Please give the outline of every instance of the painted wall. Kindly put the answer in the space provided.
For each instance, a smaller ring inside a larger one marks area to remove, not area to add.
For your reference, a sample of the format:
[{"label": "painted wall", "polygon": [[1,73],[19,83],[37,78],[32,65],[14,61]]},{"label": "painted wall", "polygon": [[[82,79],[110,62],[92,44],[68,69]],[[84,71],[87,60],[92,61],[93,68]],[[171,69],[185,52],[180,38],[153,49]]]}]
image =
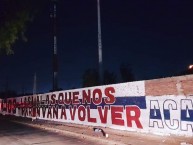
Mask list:
[{"label": "painted wall", "polygon": [[187,136],[193,136],[193,97],[191,96],[193,93],[193,76],[183,76],[185,77],[180,77],[161,79],[157,80],[143,81],[125,83],[87,88],[63,91],[56,92],[52,93],[40,94],[32,96],[24,96],[16,98],[10,98],[6,100],[0,100],[0,112],[3,114],[9,114],[19,116],[64,122],[96,126],[100,126],[123,130],[142,132],[168,135],[173,134]]}]

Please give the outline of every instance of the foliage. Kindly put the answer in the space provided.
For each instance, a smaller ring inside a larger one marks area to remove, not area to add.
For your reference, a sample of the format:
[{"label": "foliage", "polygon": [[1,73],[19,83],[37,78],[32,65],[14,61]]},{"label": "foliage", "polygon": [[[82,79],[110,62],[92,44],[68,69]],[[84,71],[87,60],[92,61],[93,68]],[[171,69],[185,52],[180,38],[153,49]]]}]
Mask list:
[{"label": "foliage", "polygon": [[[97,70],[95,69],[89,69],[85,71],[83,75],[83,87],[88,87],[100,85],[99,80],[99,75]],[[116,76],[113,72],[109,72],[107,69],[104,73],[104,77],[103,84],[107,85],[108,84],[112,84],[116,83]]]},{"label": "foliage", "polygon": [[99,79],[98,72],[94,69],[89,69],[85,71],[83,75],[83,87],[88,87],[95,86],[99,85]]},{"label": "foliage", "polygon": [[193,74],[193,68],[188,68],[190,69],[187,69],[181,72],[176,74],[177,75],[172,75],[175,76],[185,75],[189,75]]},{"label": "foliage", "polygon": [[8,90],[6,91],[0,92],[0,98],[3,99],[8,98],[17,97],[18,96],[16,92],[12,90]]},{"label": "foliage", "polygon": [[104,85],[111,84],[115,84],[116,82],[116,75],[112,72],[107,71],[109,70],[105,70],[104,75]]},{"label": "foliage", "polygon": [[32,1],[33,0],[1,0],[0,3],[0,20],[1,18],[0,25],[0,53],[12,54],[13,52],[13,44],[20,38],[21,38],[25,41],[27,41],[27,40],[24,34],[25,34],[26,27],[28,23],[28,22],[32,21],[33,16],[36,10],[36,8],[34,4],[36,0]]},{"label": "foliage", "polygon": [[135,81],[135,78],[133,73],[132,72],[132,68],[131,70],[130,65],[123,63],[122,63],[120,67],[120,72],[122,80],[122,82],[128,82]]}]

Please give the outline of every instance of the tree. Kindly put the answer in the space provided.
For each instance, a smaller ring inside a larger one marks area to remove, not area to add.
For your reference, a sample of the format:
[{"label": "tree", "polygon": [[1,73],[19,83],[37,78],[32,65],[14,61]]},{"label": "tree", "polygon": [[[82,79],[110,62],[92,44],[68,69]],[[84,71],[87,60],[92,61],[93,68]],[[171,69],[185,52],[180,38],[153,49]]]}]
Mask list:
[{"label": "tree", "polygon": [[131,70],[130,65],[123,63],[122,63],[120,67],[120,72],[122,80],[122,82],[128,82],[135,81],[135,78],[132,72],[132,68]]},{"label": "tree", "polygon": [[5,90],[7,91],[0,92],[0,98],[3,99],[17,97],[18,96],[16,92],[13,90]]},{"label": "tree", "polygon": [[0,3],[0,48],[0,53],[12,54],[13,52],[13,45],[17,40],[21,38],[22,40],[27,41],[27,40],[24,34],[25,34],[27,24],[32,21],[34,15],[40,7],[42,1],[40,0],[39,2],[36,0],[1,0]]},{"label": "tree", "polygon": [[95,86],[99,85],[99,80],[98,71],[97,73],[96,69],[89,69],[85,71],[83,75],[83,87],[88,87]]},{"label": "tree", "polygon": [[193,74],[193,66],[191,64],[188,68],[181,72],[173,76],[187,75]]},{"label": "tree", "polygon": [[[90,87],[100,85],[99,80],[99,75],[97,70],[95,69],[88,69],[88,71],[87,69],[83,75],[83,87]],[[116,75],[112,72],[110,72],[107,70],[106,69],[103,75],[104,75],[103,79],[104,77],[103,84],[105,85],[109,84],[113,84],[116,83]]]},{"label": "tree", "polygon": [[111,84],[115,84],[116,82],[116,78],[117,78],[115,74],[112,72],[107,71],[109,70],[105,70],[104,75],[104,85]]}]

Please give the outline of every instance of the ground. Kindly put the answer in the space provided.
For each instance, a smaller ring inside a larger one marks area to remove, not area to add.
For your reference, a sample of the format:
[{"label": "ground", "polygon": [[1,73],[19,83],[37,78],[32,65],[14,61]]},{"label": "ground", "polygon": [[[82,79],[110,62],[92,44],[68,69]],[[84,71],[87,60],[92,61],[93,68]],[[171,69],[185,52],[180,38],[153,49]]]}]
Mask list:
[{"label": "ground", "polygon": [[[105,144],[112,145],[193,145],[193,138],[191,137],[167,136],[163,136],[155,135],[140,133],[116,130],[108,128],[102,128],[96,127],[100,129],[105,133],[100,132],[96,132],[92,126],[87,126],[63,123],[52,122],[40,120],[36,120],[32,121],[31,119],[22,118],[8,117],[0,116],[0,145],[32,145],[36,144],[45,145],[69,145],[67,144],[73,145],[84,144],[101,145]],[[104,136],[108,134],[108,137]]]}]

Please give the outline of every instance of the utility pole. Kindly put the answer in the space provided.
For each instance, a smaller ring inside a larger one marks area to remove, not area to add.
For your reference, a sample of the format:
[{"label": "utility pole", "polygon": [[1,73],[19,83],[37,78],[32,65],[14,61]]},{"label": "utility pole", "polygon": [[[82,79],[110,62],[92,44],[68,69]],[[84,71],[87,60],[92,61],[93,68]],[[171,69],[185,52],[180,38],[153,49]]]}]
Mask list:
[{"label": "utility pole", "polygon": [[33,94],[34,96],[37,92],[37,77],[35,72],[34,77],[33,90]]},{"label": "utility pole", "polygon": [[57,53],[57,24],[56,20],[57,8],[57,0],[52,0],[53,5],[53,9],[51,15],[50,15],[52,20],[53,28],[53,91],[57,91],[58,89],[58,60],[57,56],[58,58]]},{"label": "utility pole", "polygon": [[102,41],[101,28],[101,24],[100,9],[100,0],[97,0],[97,9],[98,23],[98,54],[99,68],[99,77],[100,85],[104,84],[103,83],[103,67],[102,52]]}]

